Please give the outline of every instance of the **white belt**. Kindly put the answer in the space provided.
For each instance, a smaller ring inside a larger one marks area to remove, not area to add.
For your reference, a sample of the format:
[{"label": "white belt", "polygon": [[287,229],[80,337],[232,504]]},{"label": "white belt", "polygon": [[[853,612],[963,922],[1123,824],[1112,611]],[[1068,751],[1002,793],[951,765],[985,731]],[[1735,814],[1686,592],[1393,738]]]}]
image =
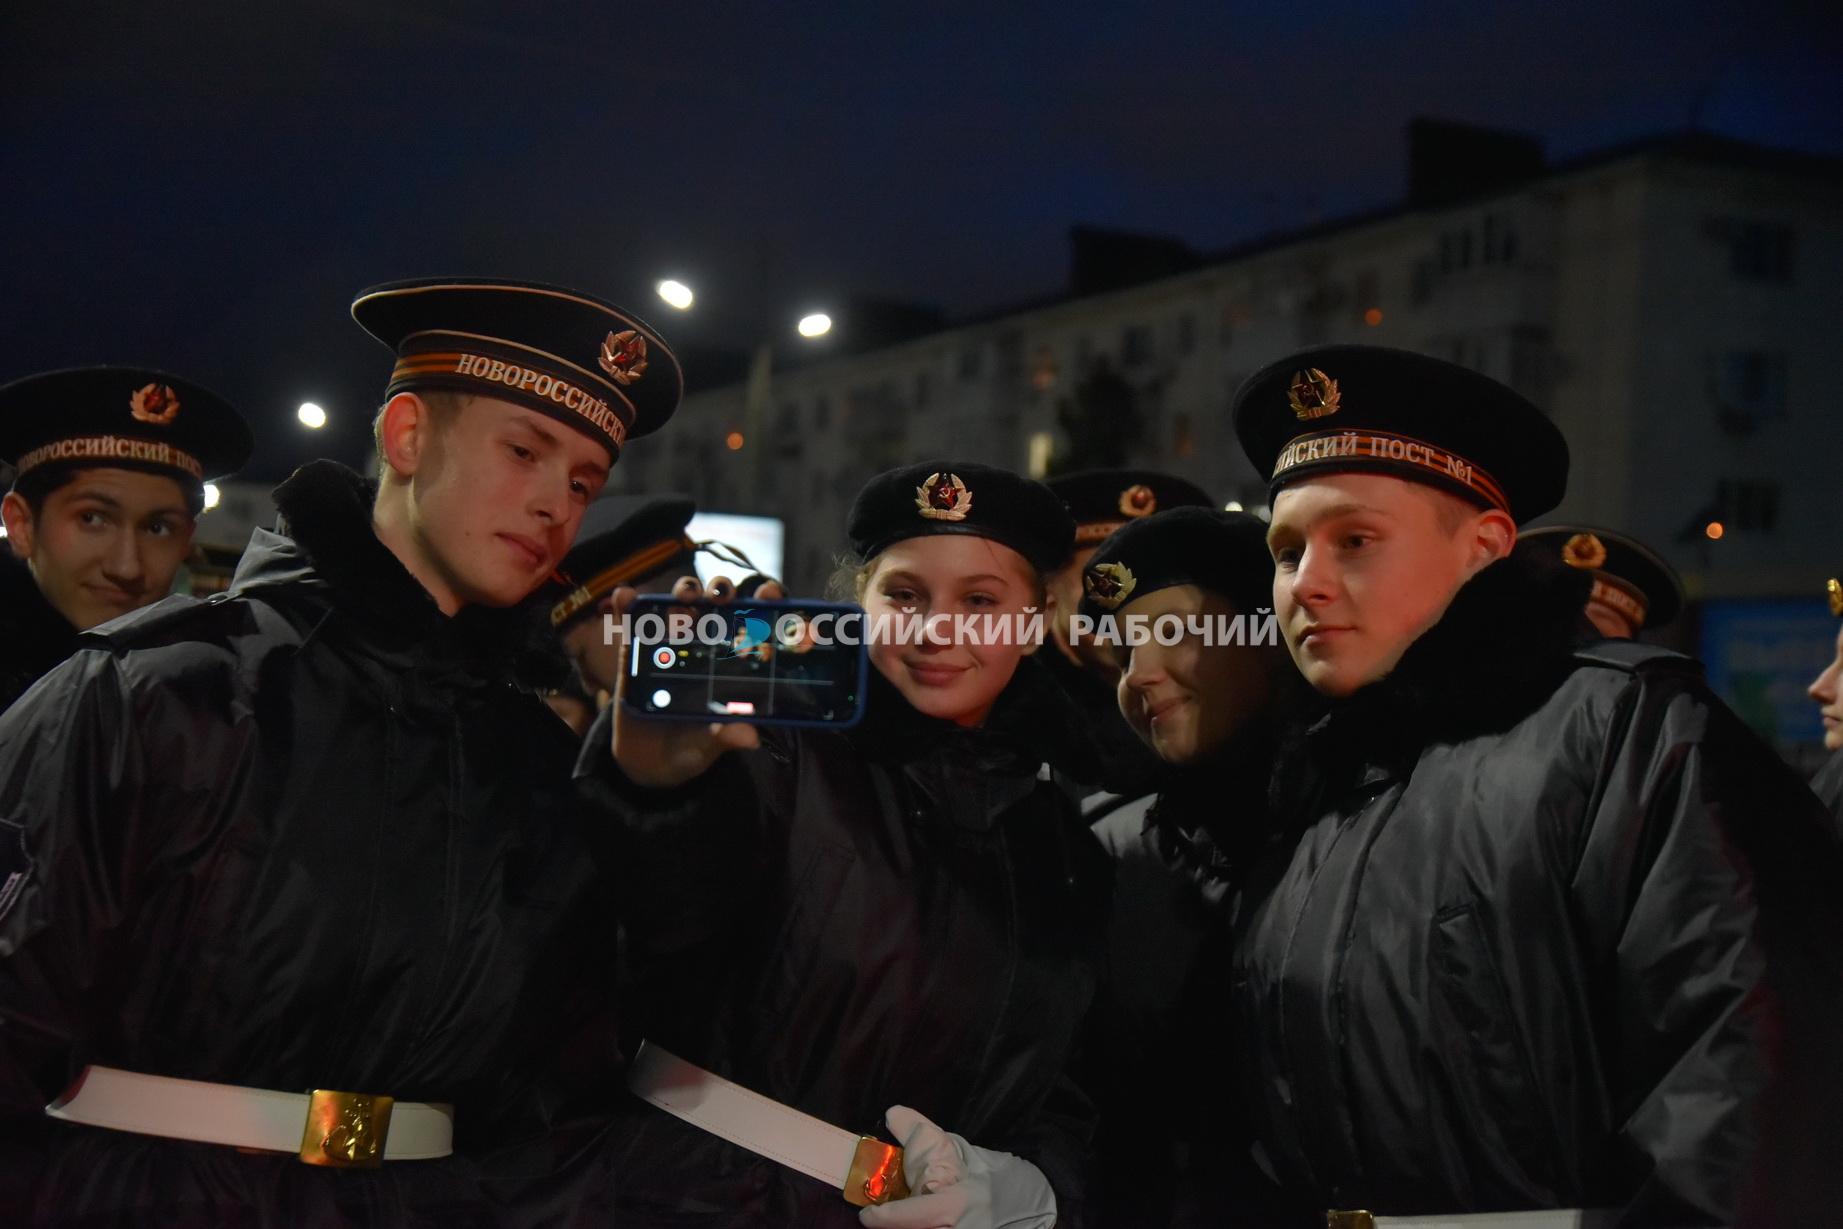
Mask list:
[{"label": "white belt", "polygon": [[1596,1229],[1614,1224],[1618,1213],[1604,1210],[1555,1209],[1543,1210],[1428,1216],[1374,1216],[1364,1211],[1335,1211],[1327,1213],[1328,1229]]},{"label": "white belt", "polygon": [[629,1069],[629,1088],[640,1098],[707,1132],[842,1190],[846,1200],[860,1207],[906,1197],[909,1192],[903,1177],[901,1148],[870,1137],[860,1137],[734,1083],[675,1056],[652,1043],[643,1041]]},{"label": "white belt", "polygon": [[370,1167],[384,1160],[421,1160],[451,1156],[453,1106],[396,1101],[390,1097],[317,1090],[307,1095],[136,1073],[91,1064],[45,1112],[64,1121],[162,1137],[296,1154],[305,1162],[336,1167]]}]

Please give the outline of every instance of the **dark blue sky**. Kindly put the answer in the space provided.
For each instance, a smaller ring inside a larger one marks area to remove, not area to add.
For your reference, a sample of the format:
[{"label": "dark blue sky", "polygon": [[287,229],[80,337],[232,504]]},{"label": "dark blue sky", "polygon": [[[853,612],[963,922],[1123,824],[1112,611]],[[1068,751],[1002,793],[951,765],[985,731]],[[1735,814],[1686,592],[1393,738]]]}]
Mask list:
[{"label": "dark blue sky", "polygon": [[[634,305],[674,338],[695,342],[738,331],[737,321],[863,293],[925,300],[965,313],[1055,290],[1064,278],[1066,228],[1077,222],[1169,233],[1206,249],[1393,200],[1402,192],[1405,122],[1419,113],[1535,132],[1555,157],[1689,125],[1770,144],[1843,156],[1843,39],[1827,5],[1632,2],[1096,5],[833,3],[756,4],[308,0],[290,5],[210,3],[64,3],[8,5],[0,23],[0,254],[7,274],[0,378],[91,360],[157,362],[215,385],[246,407],[264,440],[257,471],[273,477],[318,447],[353,456],[390,364],[345,316],[353,291],[377,281],[451,271],[560,281]],[[703,295],[699,319],[678,318],[651,299],[651,282],[673,272]],[[340,430],[311,438],[291,417],[304,397],[326,404]]]}]

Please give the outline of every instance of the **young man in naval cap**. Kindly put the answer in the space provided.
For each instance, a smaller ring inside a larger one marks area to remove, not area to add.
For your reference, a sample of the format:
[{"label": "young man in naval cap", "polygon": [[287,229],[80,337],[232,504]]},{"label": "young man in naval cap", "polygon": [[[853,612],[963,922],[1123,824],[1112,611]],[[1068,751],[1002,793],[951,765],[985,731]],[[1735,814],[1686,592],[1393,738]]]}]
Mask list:
[{"label": "young man in naval cap", "polygon": [[1597,635],[1611,639],[1637,639],[1641,631],[1653,631],[1672,624],[1684,606],[1685,596],[1680,577],[1665,559],[1636,539],[1601,527],[1558,523],[1520,532],[1517,550],[1543,552],[1591,575],[1591,584],[1584,614]]},{"label": "young man in naval cap", "polygon": [[496,1218],[482,1190],[505,1191],[548,1170],[563,1036],[602,1009],[609,979],[608,927],[569,813],[573,738],[520,683],[521,634],[549,628],[518,604],[551,575],[627,438],[658,429],[676,408],[682,381],[673,355],[648,327],[610,304],[554,286],[444,279],[375,288],[352,304],[356,321],[397,355],[376,425],[383,477],[375,485],[331,461],[307,464],[276,491],[280,528],[256,533],[226,596],[170,603],[103,629],[0,720],[0,814],[12,853],[0,902],[0,1079],[12,1128],[52,1115],[24,1223],[478,1223]]},{"label": "young man in naval cap", "polygon": [[1294,661],[1323,704],[1280,766],[1270,844],[1249,869],[1229,978],[1235,1036],[1223,1051],[1240,1068],[1259,1158],[1307,1207],[1335,1212],[1332,1223],[1461,1224],[1473,1213],[1559,1209],[1528,1226],[1578,1224],[1577,1211],[1611,1210],[1626,1224],[1810,1223],[1834,1213],[1838,1168],[1811,1139],[1833,1136],[1839,1085],[1838,861],[1810,795],[1710,692],[1693,660],[1625,641],[1577,645],[1587,572],[1512,553],[1520,524],[1553,508],[1565,489],[1569,453],[1559,432],[1535,406],[1490,378],[1422,355],[1365,347],[1330,347],[1293,355],[1252,376],[1235,397],[1236,430],[1253,465],[1273,481],[1274,611]]},{"label": "young man in naval cap", "polygon": [[249,429],[231,405],[198,384],[156,370],[116,366],[52,371],[29,376],[0,388],[0,461],[14,469],[13,487],[0,501],[10,551],[0,546],[0,711],[73,650],[78,633],[164,598],[189,551],[207,480],[231,474],[246,461],[253,446]]}]

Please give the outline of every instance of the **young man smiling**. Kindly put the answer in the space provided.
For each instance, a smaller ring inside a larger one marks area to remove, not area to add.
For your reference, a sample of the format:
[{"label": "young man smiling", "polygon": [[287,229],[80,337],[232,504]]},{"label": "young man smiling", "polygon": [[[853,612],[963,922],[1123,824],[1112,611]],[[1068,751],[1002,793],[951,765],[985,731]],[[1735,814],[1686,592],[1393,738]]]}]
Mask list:
[{"label": "young man smiling", "polygon": [[1230,985],[1247,1108],[1262,1161],[1299,1198],[1359,1226],[1370,1212],[1464,1224],[1464,1214],[1534,1209],[1621,1209],[1623,1224],[1789,1223],[1833,1210],[1837,1172],[1803,1136],[1835,1118],[1840,1076],[1833,1031],[1843,979],[1827,946],[1843,928],[1834,900],[1839,863],[1809,794],[1706,688],[1693,660],[1627,642],[1577,645],[1589,575],[1532,552],[1511,555],[1520,524],[1560,502],[1569,458],[1561,434],[1533,404],[1481,375],[1425,356],[1366,347],[1331,347],[1291,356],[1253,376],[1236,396],[1236,429],[1252,462],[1273,481],[1274,606],[1288,649],[1323,705],[1279,767],[1274,839],[1252,868],[1237,923]]},{"label": "young man smiling", "polygon": [[74,649],[77,634],[165,597],[190,549],[196,517],[204,505],[204,481],[236,471],[253,446],[248,428],[233,408],[200,385],[161,372],[135,367],[99,367],[38,373],[0,388],[0,459],[16,469],[14,487],[0,501],[10,551],[0,547],[0,711]]},{"label": "young man smiling", "polygon": [[41,1221],[95,1223],[478,1223],[498,1215],[483,1191],[482,1157],[507,1184],[543,1174],[559,1092],[559,1036],[591,1017],[613,956],[570,815],[572,740],[520,678],[521,649],[546,627],[542,612],[517,606],[552,573],[626,439],[660,427],[680,397],[678,364],[654,333],[619,309],[570,291],[530,284],[446,280],[384,286],[359,295],[352,314],[398,356],[376,427],[383,478],[375,486],[331,461],[309,463],[276,490],[281,527],[256,533],[227,595],[205,602],[174,601],[98,633],[0,721],[0,1060],[0,1124],[27,1141],[5,1155],[38,1174],[29,1205]]}]

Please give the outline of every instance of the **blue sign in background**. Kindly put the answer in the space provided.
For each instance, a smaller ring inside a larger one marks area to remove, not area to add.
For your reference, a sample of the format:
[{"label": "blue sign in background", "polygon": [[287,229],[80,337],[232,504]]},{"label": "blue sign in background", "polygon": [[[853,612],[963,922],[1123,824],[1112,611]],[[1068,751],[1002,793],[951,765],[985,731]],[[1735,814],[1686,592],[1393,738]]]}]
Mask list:
[{"label": "blue sign in background", "polygon": [[1806,688],[1835,656],[1838,624],[1823,602],[1799,599],[1733,599],[1706,601],[1701,608],[1700,648],[1710,685],[1757,732],[1784,753],[1821,741],[1823,731],[1817,703],[1806,694]]}]

